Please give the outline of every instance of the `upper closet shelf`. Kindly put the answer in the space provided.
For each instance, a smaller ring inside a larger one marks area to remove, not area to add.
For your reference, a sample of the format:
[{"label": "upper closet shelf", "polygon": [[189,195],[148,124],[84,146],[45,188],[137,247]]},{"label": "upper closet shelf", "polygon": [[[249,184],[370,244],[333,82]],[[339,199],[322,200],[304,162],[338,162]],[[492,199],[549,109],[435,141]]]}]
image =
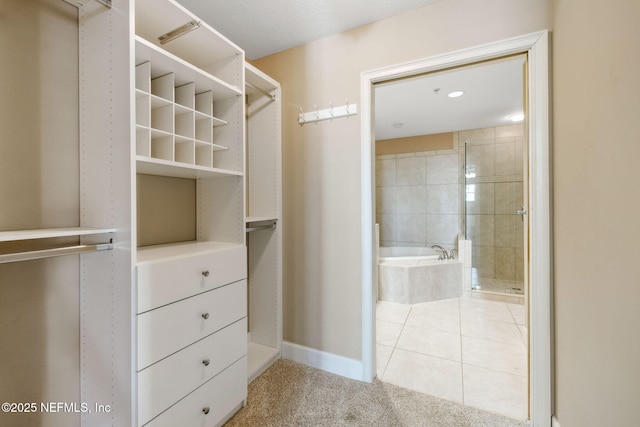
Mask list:
[{"label": "upper closet shelf", "polygon": [[241,96],[242,92],[239,88],[224,81],[212,75],[176,56],[140,37],[136,35],[136,65],[148,62],[152,63],[151,74],[152,79],[171,73],[175,73],[175,86],[179,86],[193,82],[195,86],[196,93],[209,91],[213,91],[213,100],[217,101],[230,98],[236,96]]},{"label": "upper closet shelf", "polygon": [[35,229],[23,230],[4,231],[0,232],[0,242],[19,241],[25,240],[53,238],[88,235],[92,235],[108,233],[112,233],[116,231],[114,228],[99,228],[77,227],[71,227],[69,228]]},{"label": "upper closet shelf", "polygon": [[194,21],[199,25],[190,27],[191,31],[185,31],[180,35],[163,45],[164,49],[204,70],[208,70],[214,64],[228,60],[243,54],[242,50],[229,40],[182,6],[173,0],[160,2],[156,0],[136,0],[136,34],[149,41],[159,46],[161,45],[159,38],[165,34],[169,34]]},{"label": "upper closet shelf", "polygon": [[243,176],[242,172],[236,171],[182,163],[173,162],[171,161],[143,156],[136,156],[137,166],[137,173],[153,175],[169,176],[171,177],[197,179],[198,178],[211,178],[229,176]]},{"label": "upper closet shelf", "polygon": [[[255,88],[268,92],[272,91],[279,87],[278,82],[267,76],[258,69],[250,64],[245,63],[245,76],[246,82],[250,84]],[[247,93],[251,93],[254,89],[252,88],[247,90]]]}]

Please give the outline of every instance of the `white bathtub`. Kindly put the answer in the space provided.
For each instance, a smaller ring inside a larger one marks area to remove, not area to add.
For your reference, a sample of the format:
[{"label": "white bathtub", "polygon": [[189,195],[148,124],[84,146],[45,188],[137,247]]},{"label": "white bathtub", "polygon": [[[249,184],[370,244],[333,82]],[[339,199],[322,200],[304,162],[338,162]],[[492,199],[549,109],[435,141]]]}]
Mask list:
[{"label": "white bathtub", "polygon": [[379,262],[406,262],[415,261],[438,260],[439,254],[437,250],[427,247],[379,247]]},{"label": "white bathtub", "polygon": [[378,296],[379,300],[405,304],[414,304],[451,298],[460,297],[462,292],[463,270],[463,264],[458,259],[452,260],[438,260],[439,255],[437,250],[426,247],[379,247],[379,271]]}]

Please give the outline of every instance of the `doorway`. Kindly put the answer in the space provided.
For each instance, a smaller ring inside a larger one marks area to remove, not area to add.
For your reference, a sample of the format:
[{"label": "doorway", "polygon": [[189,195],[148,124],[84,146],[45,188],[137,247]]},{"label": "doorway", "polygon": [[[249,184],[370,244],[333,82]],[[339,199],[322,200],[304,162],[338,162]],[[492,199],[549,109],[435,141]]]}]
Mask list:
[{"label": "doorway", "polygon": [[526,105],[530,120],[526,137],[530,141],[528,161],[530,182],[527,199],[530,207],[528,226],[530,233],[530,243],[529,270],[525,272],[530,283],[536,283],[526,292],[530,302],[529,323],[527,342],[530,351],[529,376],[529,418],[535,426],[550,426],[551,414],[551,281],[550,258],[551,249],[550,234],[548,85],[548,35],[546,31],[393,67],[363,73],[361,77],[362,119],[363,252],[363,379],[372,380],[375,375],[375,306],[377,299],[377,291],[373,285],[377,280],[377,264],[374,256],[376,248],[374,236],[375,212],[374,164],[372,102],[374,84],[415,75],[443,70],[515,54],[526,53],[529,59],[527,67],[529,96]]}]

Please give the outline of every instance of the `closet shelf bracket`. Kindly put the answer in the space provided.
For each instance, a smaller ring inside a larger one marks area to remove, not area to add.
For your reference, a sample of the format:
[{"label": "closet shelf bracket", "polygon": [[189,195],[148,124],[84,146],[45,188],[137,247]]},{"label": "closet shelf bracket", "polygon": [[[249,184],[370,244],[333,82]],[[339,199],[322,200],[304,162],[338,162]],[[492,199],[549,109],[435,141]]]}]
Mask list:
[{"label": "closet shelf bracket", "polygon": [[275,229],[277,224],[277,220],[269,220],[267,221],[258,221],[250,223],[250,226],[246,227],[246,232],[248,233],[256,231],[264,230],[269,229]]},{"label": "closet shelf bracket", "polygon": [[276,97],[275,94],[270,93],[267,91],[249,82],[245,82],[245,85],[250,88],[259,92],[268,98],[272,101],[276,101]]},{"label": "closet shelf bracket", "polygon": [[56,248],[41,250],[23,252],[9,253],[0,255],[0,263],[6,263],[31,260],[66,255],[98,251],[111,250],[114,248],[114,244],[111,242],[107,243],[93,244],[80,245]]},{"label": "closet shelf bracket", "polygon": [[110,9],[112,8],[112,0],[94,0],[97,2]]}]

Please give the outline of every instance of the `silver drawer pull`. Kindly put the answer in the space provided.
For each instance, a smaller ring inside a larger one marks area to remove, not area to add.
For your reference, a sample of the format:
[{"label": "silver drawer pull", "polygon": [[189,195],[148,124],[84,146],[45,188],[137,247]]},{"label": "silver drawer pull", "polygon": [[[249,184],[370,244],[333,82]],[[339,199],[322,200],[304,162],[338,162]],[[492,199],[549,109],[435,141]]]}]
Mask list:
[{"label": "silver drawer pull", "polygon": [[207,413],[208,415],[210,411],[210,407],[207,406],[203,408],[202,411],[206,416]]},{"label": "silver drawer pull", "polygon": [[208,313],[204,313],[201,315],[204,320],[205,318],[205,320],[209,318],[209,313],[207,312]]},{"label": "silver drawer pull", "polygon": [[204,359],[202,362],[204,366],[208,366],[210,363],[210,359]]},{"label": "silver drawer pull", "polygon": [[210,275],[210,271],[208,270],[202,271],[202,276],[207,277]]}]

